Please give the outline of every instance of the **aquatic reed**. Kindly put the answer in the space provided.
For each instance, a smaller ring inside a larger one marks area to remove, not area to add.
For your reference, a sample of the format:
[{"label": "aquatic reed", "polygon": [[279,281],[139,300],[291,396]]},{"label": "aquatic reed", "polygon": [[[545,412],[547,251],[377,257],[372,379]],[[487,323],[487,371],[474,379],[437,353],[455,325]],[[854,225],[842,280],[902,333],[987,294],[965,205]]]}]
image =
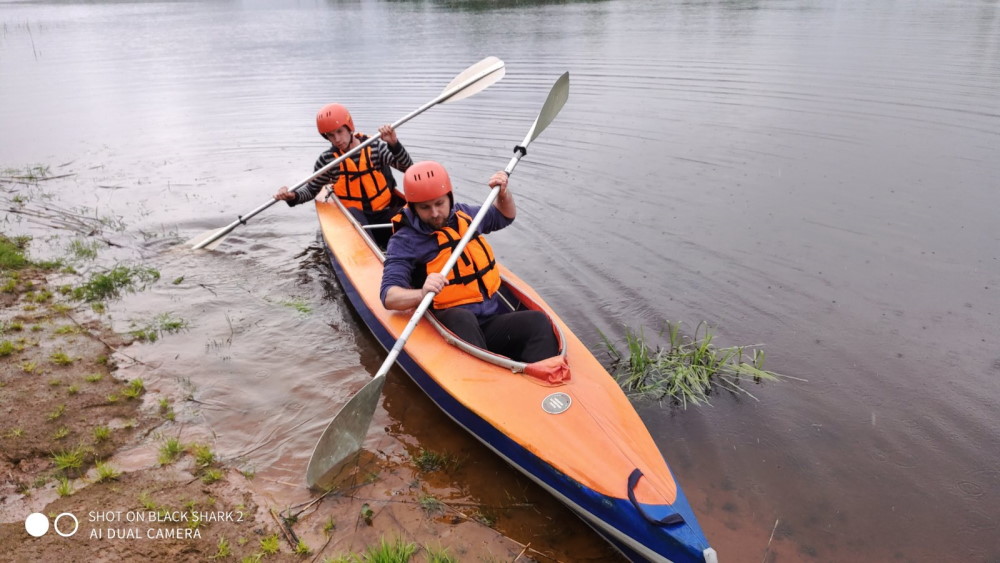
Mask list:
[{"label": "aquatic reed", "polygon": [[667,322],[661,337],[666,336],[666,347],[652,346],[647,342],[643,328],[636,332],[626,326],[625,347],[622,351],[602,333],[601,336],[611,358],[611,373],[630,396],[656,400],[672,399],[685,408],[690,404],[708,403],[709,396],[716,387],[758,399],[739,384],[746,379],[753,382],[772,381],[788,377],[763,369],[764,353],[757,345],[719,348],[713,344],[714,335],[706,322],[699,323],[692,338],[683,337],[680,330],[680,323]]}]

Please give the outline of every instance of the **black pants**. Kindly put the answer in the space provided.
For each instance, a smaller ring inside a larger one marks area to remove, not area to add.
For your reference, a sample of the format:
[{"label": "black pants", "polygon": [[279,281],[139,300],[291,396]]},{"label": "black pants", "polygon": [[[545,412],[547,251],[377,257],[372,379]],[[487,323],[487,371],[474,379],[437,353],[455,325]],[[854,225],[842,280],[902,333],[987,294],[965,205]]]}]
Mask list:
[{"label": "black pants", "polygon": [[545,359],[558,354],[558,343],[550,323],[546,315],[540,311],[528,310],[503,313],[482,319],[477,318],[472,312],[458,307],[433,311],[436,317],[450,330],[460,338],[475,346],[506,356],[514,360],[529,363]]}]

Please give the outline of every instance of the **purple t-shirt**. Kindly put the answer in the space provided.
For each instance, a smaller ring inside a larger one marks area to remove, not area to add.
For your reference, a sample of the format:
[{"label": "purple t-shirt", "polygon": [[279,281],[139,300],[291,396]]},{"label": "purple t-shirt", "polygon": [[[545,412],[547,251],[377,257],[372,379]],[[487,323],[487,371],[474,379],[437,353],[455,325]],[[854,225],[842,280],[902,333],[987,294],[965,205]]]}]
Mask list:
[{"label": "purple t-shirt", "polygon": [[[389,288],[395,286],[406,288],[412,288],[413,273],[419,269],[426,272],[426,264],[433,260],[439,252],[437,238],[433,235],[434,229],[422,222],[410,208],[406,207],[402,210],[412,227],[405,227],[394,233],[390,239],[386,252],[380,294],[383,305]],[[477,230],[478,233],[485,234],[504,228],[514,222],[493,206],[489,206]],[[457,306],[469,310],[480,317],[493,315],[501,311],[502,302],[495,293],[491,298],[479,303],[474,303]],[[460,203],[455,203],[447,225],[457,230],[456,210],[461,210],[473,218],[481,207]]]}]

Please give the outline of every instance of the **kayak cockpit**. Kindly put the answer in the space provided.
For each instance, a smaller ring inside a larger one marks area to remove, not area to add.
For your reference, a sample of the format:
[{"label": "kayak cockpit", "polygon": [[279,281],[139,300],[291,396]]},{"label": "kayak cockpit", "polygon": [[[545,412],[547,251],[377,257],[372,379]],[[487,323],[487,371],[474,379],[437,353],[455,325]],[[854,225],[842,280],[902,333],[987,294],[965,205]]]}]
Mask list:
[{"label": "kayak cockpit", "polygon": [[[559,325],[555,323],[547,312],[522,289],[505,275],[501,274],[501,287],[498,291],[501,299],[509,311],[536,310],[545,313],[558,343],[558,355],[539,362],[527,363],[514,360],[510,358],[473,345],[460,338],[447,328],[432,313],[424,317],[447,342],[468,354],[489,363],[509,369],[514,373],[521,373],[531,376],[533,381],[548,385],[559,384],[570,378],[568,363],[566,356],[566,339]],[[384,262],[385,258],[384,249],[378,245],[372,235],[373,231],[391,228],[391,224],[369,225],[361,225],[355,216],[333,195],[328,201],[335,204],[380,262]],[[401,196],[396,192],[394,198]]]}]

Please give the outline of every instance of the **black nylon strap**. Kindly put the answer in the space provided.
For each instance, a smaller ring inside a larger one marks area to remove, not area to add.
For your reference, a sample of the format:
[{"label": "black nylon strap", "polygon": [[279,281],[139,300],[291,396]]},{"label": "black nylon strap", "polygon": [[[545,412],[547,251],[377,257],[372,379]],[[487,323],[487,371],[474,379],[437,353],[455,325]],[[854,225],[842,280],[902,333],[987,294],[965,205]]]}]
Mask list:
[{"label": "black nylon strap", "polygon": [[659,526],[676,525],[684,523],[684,519],[679,513],[675,512],[659,519],[649,516],[637,500],[635,496],[634,490],[639,480],[643,475],[640,469],[635,468],[628,478],[628,496],[630,501],[643,518],[651,524]]}]

